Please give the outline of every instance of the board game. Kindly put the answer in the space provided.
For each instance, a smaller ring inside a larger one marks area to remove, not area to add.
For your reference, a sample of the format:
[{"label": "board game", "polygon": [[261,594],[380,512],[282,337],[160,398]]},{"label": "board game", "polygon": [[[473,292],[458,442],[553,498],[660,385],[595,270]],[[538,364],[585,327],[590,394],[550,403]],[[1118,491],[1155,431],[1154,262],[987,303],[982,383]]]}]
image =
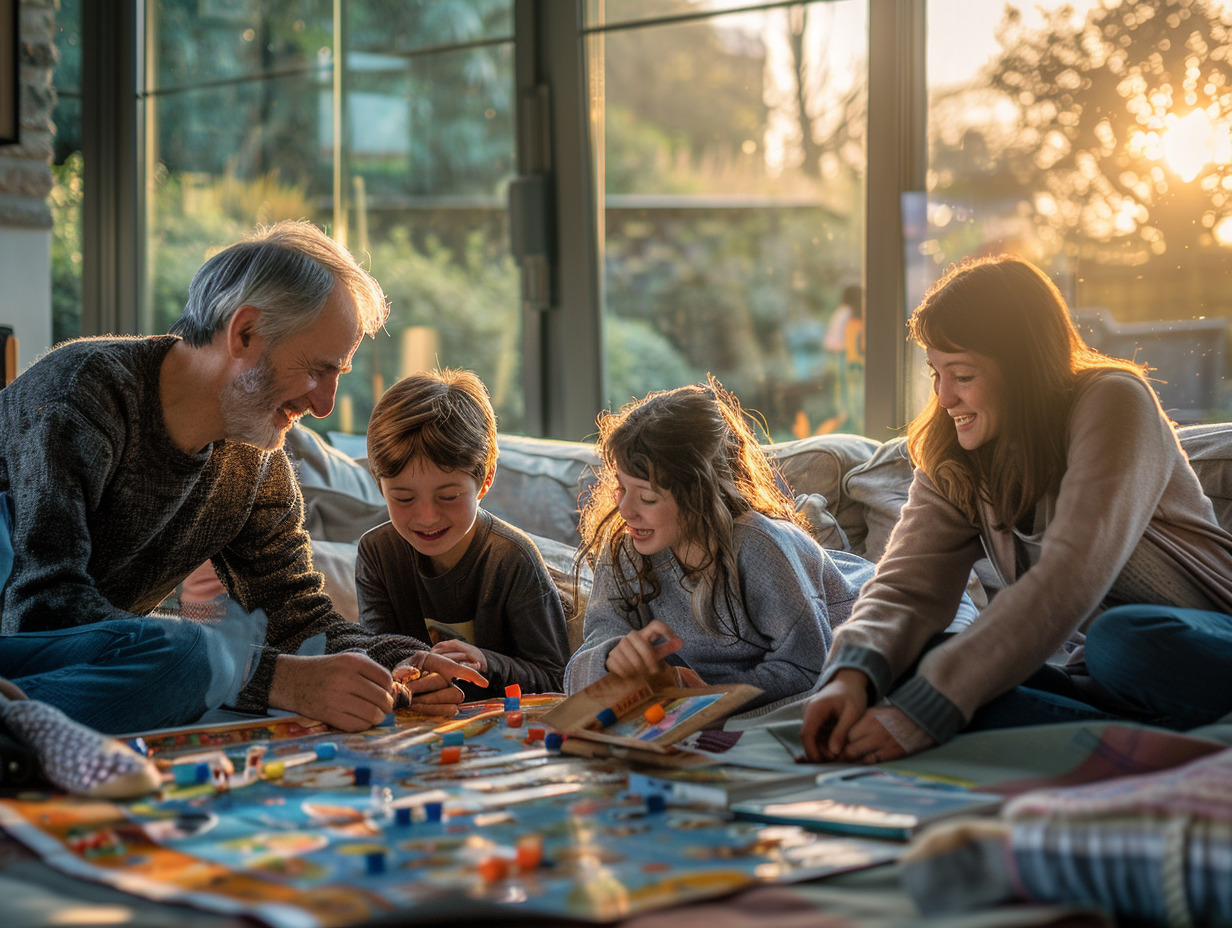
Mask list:
[{"label": "board game", "polygon": [[804,880],[893,861],[902,847],[889,842],[826,836],[795,827],[736,821],[730,813],[628,792],[627,764],[617,759],[573,756],[559,751],[559,735],[540,720],[563,696],[523,696],[514,705],[498,700],[464,705],[459,719],[446,724],[402,709],[373,730],[343,734],[304,719],[276,719],[151,734],[145,743],[168,777],[164,791],[146,799],[122,804],[41,793],[0,800],[0,824],[54,867],[143,896],[261,920],[277,928],[345,925],[385,915],[456,904],[604,922],[765,882]]}]

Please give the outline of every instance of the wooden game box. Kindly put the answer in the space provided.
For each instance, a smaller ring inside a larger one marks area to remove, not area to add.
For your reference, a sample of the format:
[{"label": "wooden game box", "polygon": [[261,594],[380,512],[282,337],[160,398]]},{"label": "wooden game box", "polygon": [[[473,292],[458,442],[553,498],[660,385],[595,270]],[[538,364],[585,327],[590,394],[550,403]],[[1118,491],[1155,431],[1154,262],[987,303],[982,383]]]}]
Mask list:
[{"label": "wooden game box", "polygon": [[719,727],[723,720],[764,691],[750,684],[733,684],[692,687],[677,686],[674,667],[667,666],[650,677],[626,678],[608,674],[576,693],[546,713],[540,721],[567,735],[563,750],[589,756],[611,754],[654,764],[670,764],[675,744],[689,735],[702,729]]}]

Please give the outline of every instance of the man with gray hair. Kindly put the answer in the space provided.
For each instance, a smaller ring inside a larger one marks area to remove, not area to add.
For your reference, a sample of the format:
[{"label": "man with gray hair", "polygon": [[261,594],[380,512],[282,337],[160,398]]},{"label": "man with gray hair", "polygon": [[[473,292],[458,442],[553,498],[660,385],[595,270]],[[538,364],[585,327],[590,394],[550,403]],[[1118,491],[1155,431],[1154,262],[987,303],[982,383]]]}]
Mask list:
[{"label": "man with gray hair", "polygon": [[[381,720],[394,705],[395,677],[405,679],[419,709],[451,714],[462,695],[449,678],[486,683],[474,670],[427,653],[428,645],[409,637],[373,635],[337,614],[312,563],[301,494],[282,444],[289,429],[304,413],[324,418],[332,410],[338,382],[363,337],[380,330],[389,312],[381,288],[346,251],[309,222],[283,222],[264,229],[210,258],[193,279],[184,313],[167,336],[78,339],[52,350],[0,393],[0,509],[11,535],[11,573],[0,579],[0,672],[28,694],[103,732],[119,732],[190,723],[222,702],[245,712],[285,709],[348,730],[362,730]],[[208,559],[244,615],[230,618],[222,629],[146,616],[191,572]]]}]

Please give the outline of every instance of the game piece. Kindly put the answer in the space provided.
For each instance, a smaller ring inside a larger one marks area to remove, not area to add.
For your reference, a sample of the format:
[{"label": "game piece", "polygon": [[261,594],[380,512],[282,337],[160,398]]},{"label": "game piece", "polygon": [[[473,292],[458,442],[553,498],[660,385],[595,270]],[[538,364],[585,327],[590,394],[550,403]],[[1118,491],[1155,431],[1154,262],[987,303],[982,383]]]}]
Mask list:
[{"label": "game piece", "polygon": [[151,754],[151,751],[144,739],[139,736],[126,741],[127,745],[133,749],[137,753],[148,758]]},{"label": "game piece", "polygon": [[653,814],[662,813],[666,807],[666,798],[663,793],[653,792],[646,795],[644,799],[648,814]]},{"label": "game piece", "polygon": [[497,855],[493,855],[484,858],[479,861],[477,868],[480,876],[483,881],[488,883],[495,882],[505,879],[508,875],[509,869],[509,861],[504,857]]},{"label": "game piece", "polygon": [[423,804],[425,821],[430,822],[437,822],[441,821],[443,812],[443,803],[439,801],[431,801]]},{"label": "game piece", "polygon": [[386,853],[382,851],[375,851],[365,854],[365,860],[366,872],[371,875],[375,875],[384,873],[386,869]]},{"label": "game piece", "polygon": [[460,761],[463,747],[456,745],[442,747],[440,751],[440,764],[454,764]]},{"label": "game piece", "polygon": [[267,745],[254,745],[249,747],[246,753],[246,761],[245,766],[247,775],[254,776],[260,776],[264,765],[264,758],[267,752]]},{"label": "game piece", "polygon": [[520,697],[511,697],[507,696],[504,700],[504,707],[505,711],[516,711],[520,709]]},{"label": "game piece", "polygon": [[617,720],[617,715],[609,706],[599,711],[596,716],[596,720],[601,727],[606,728],[615,724]]},{"label": "game piece", "polygon": [[172,775],[176,785],[198,785],[209,781],[211,774],[210,764],[203,762],[196,763],[178,764],[172,766]]},{"label": "game piece", "polygon": [[563,735],[558,732],[549,732],[545,735],[544,742],[545,748],[550,751],[559,751],[563,742]]},{"label": "game piece", "polygon": [[412,824],[412,809],[409,807],[399,807],[394,810],[395,814],[394,823],[399,827],[410,827]]},{"label": "game piece", "polygon": [[520,728],[523,723],[523,713],[519,711],[507,713],[505,720],[507,727],[514,728]]},{"label": "game piece", "polygon": [[529,743],[533,743],[544,740],[546,732],[544,728],[540,727],[530,727],[527,732],[527,736],[525,740]]},{"label": "game piece", "polygon": [[371,768],[364,766],[356,766],[353,771],[354,777],[354,784],[357,786],[368,786],[371,782]]},{"label": "game piece", "polygon": [[463,732],[459,731],[445,733],[441,739],[444,746],[459,746],[464,744],[465,736]]},{"label": "game piece", "polygon": [[544,856],[543,839],[539,834],[527,834],[519,837],[515,846],[517,867],[524,872],[534,870],[542,864]]},{"label": "game piece", "polygon": [[516,698],[520,700],[522,693],[521,688],[519,684],[510,684],[505,687],[504,691],[507,698]]},{"label": "game piece", "polygon": [[653,725],[659,722],[665,717],[666,713],[665,708],[660,704],[656,703],[646,709],[644,713],[644,717],[649,724]]}]

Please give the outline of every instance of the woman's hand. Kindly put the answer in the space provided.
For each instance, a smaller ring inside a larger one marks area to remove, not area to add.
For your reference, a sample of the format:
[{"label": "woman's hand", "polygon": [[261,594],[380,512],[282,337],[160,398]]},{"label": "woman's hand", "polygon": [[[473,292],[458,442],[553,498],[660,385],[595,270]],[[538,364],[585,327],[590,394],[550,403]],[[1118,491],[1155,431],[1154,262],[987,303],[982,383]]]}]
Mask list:
[{"label": "woman's hand", "polygon": [[863,672],[852,668],[845,668],[838,671],[830,681],[805,704],[801,741],[808,759],[812,763],[836,762],[843,757],[851,729],[864,715],[867,708],[867,689],[869,680]]},{"label": "woman's hand", "polygon": [[488,670],[486,657],[481,649],[461,639],[451,638],[442,640],[431,647],[431,652],[442,656],[462,665],[472,668],[482,674],[486,674]]},{"label": "woman's hand", "polygon": [[899,709],[891,705],[878,705],[867,710],[859,721],[850,730],[841,760],[856,763],[874,764],[898,759],[933,746],[934,742],[918,725]]},{"label": "woman's hand", "polygon": [[609,672],[622,677],[650,676],[659,670],[663,658],[679,649],[684,644],[670,627],[658,620],[653,620],[641,629],[631,631],[612,649],[607,658],[606,667]]}]

